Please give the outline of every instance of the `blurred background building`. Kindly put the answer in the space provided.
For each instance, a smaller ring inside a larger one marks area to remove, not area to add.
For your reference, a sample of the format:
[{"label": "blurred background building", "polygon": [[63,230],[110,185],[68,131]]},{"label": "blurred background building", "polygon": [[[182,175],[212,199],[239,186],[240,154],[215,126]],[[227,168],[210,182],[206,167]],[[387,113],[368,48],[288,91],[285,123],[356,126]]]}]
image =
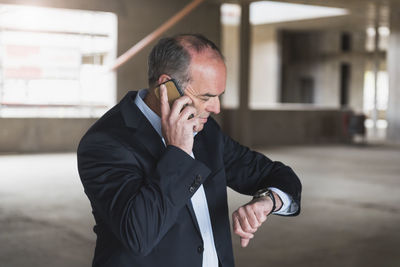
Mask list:
[{"label": "blurred background building", "polygon": [[[303,213],[296,219],[272,218],[249,248],[240,250],[238,240],[234,239],[235,257],[239,266],[400,266],[400,257],[397,251],[400,246],[400,210],[397,204],[400,196],[400,0],[322,0],[244,1],[194,0],[200,5],[161,35],[167,36],[179,33],[202,33],[221,46],[228,69],[227,88],[222,100],[222,112],[216,118],[225,132],[245,145],[258,149],[273,159],[289,163],[299,174],[304,184]],[[0,0],[0,266],[90,266],[95,238],[91,230],[93,224],[89,203],[83,192],[75,166],[75,152],[81,136],[103,113],[114,105],[129,91],[147,87],[147,56],[155,42],[150,43],[115,70],[111,70],[116,59],[189,4],[191,0],[148,1],[126,0],[68,0]],[[249,199],[230,191],[230,209],[234,210]]]}]

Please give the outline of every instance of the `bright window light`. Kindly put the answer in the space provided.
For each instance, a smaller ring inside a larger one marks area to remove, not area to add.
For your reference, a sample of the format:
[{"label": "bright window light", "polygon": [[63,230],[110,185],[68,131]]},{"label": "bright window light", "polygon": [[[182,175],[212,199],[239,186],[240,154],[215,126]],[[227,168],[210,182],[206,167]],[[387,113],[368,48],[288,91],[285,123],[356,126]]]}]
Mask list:
[{"label": "bright window light", "polygon": [[390,30],[389,28],[385,26],[382,26],[378,28],[378,31],[381,36],[389,36],[390,34]]},{"label": "bright window light", "polygon": [[116,81],[115,74],[107,71],[107,67],[115,60],[116,54],[117,20],[116,15],[108,12],[101,12],[7,5],[0,5],[0,117],[98,117],[115,104],[116,97]]},{"label": "bright window light", "polygon": [[346,15],[348,12],[346,9],[317,6],[311,5],[295,4],[278,2],[266,1],[260,1],[251,3],[250,8],[250,22],[255,25],[262,24],[266,24],[282,22],[310,19],[326,17]]},{"label": "bright window light", "polygon": [[236,4],[227,4],[227,3],[221,5],[221,22],[226,25],[239,25],[240,23],[241,10],[240,5]]},{"label": "bright window light", "polygon": [[[375,77],[374,72],[370,71],[366,71],[364,75],[364,96],[363,105],[364,113],[370,116],[374,108],[374,97]],[[380,111],[387,111],[389,92],[389,84],[388,75],[387,71],[378,71],[377,90],[377,109]]]},{"label": "bright window light", "polygon": [[[261,1],[257,2],[250,3],[250,23],[254,25],[263,24],[270,24],[275,23],[319,18],[337,16],[347,15],[348,11],[345,9],[310,5],[286,3],[271,1]],[[221,20],[223,24],[230,25],[239,25],[240,21],[241,9],[239,4],[221,4]]]},{"label": "bright window light", "polygon": [[[379,50],[380,50],[384,51],[388,49],[390,33],[390,29],[388,27],[384,26],[380,26],[378,29],[379,37],[379,42],[378,46]],[[366,50],[370,52],[374,51],[375,47],[375,39],[376,31],[374,27],[368,27],[366,30],[366,39],[365,46]]]}]

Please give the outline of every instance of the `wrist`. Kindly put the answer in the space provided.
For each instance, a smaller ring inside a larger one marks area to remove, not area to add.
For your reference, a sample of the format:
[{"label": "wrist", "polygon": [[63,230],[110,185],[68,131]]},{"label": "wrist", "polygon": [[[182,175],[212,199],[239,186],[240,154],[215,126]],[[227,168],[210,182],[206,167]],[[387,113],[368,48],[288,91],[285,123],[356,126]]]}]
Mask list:
[{"label": "wrist", "polygon": [[273,194],[274,192],[267,188],[263,189],[261,189],[257,191],[255,195],[253,196],[253,200],[263,199],[269,202],[271,206],[267,215],[269,215],[276,210],[276,202],[275,195]]}]

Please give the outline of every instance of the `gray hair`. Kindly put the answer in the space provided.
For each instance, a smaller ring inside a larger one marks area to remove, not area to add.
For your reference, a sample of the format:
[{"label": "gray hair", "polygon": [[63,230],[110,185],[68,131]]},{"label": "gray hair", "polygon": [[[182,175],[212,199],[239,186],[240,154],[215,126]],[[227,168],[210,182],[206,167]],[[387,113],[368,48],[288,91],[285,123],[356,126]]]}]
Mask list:
[{"label": "gray hair", "polygon": [[212,55],[224,61],[224,57],[218,47],[211,41],[202,35],[198,34],[182,34],[161,39],[154,47],[148,57],[148,82],[150,88],[157,86],[159,77],[163,74],[166,74],[175,79],[180,87],[184,89],[190,80],[190,73],[189,69],[191,58],[189,51],[193,51],[199,53],[204,51],[207,49],[211,49]]}]

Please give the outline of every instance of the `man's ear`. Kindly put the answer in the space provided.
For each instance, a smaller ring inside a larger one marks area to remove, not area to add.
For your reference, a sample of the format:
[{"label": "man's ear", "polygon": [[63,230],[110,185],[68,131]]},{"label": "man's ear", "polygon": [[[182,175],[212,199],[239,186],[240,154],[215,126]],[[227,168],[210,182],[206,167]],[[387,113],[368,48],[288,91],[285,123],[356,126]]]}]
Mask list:
[{"label": "man's ear", "polygon": [[162,74],[158,79],[158,84],[161,84],[166,82],[172,79],[171,78],[170,76],[166,74]]}]

